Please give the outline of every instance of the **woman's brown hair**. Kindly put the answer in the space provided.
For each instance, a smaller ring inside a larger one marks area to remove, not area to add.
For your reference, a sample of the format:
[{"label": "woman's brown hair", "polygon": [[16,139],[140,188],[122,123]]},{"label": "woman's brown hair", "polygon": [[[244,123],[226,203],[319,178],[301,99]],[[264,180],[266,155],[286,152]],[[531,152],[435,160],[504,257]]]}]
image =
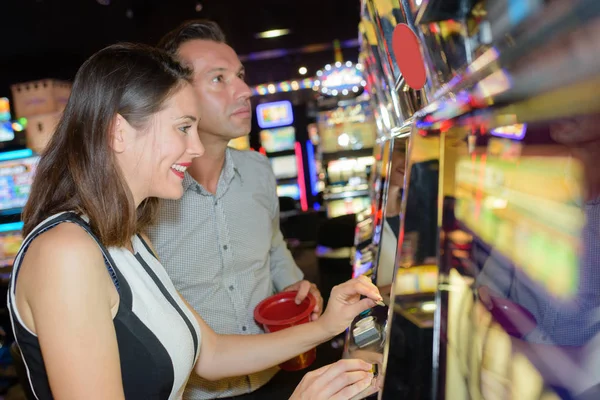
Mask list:
[{"label": "woman's brown hair", "polygon": [[145,129],[151,116],[161,110],[165,102],[185,81],[190,79],[190,72],[175,61],[165,52],[145,45],[129,44],[116,44],[108,47],[91,56],[80,68],[74,80],[71,95],[53,136],[39,162],[28,201],[23,211],[24,235],[28,234],[46,218],[63,211],[75,211],[88,217],[91,228],[105,246],[124,246],[133,235],[142,231],[153,222],[158,199],[148,197],[136,210],[132,195],[123,177],[110,144],[110,133],[114,119],[118,113],[137,129]]}]

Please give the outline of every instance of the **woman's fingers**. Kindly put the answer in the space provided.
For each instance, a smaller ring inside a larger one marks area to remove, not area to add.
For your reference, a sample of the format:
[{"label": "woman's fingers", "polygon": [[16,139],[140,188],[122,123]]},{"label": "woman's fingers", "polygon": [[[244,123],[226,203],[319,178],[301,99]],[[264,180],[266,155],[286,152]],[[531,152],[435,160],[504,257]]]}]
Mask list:
[{"label": "woman's fingers", "polygon": [[316,379],[313,382],[311,389],[317,391],[314,393],[319,393],[318,399],[328,399],[348,386],[354,385],[364,380],[372,380],[373,375],[370,371],[372,366],[364,361],[355,359],[344,359],[333,364]]}]

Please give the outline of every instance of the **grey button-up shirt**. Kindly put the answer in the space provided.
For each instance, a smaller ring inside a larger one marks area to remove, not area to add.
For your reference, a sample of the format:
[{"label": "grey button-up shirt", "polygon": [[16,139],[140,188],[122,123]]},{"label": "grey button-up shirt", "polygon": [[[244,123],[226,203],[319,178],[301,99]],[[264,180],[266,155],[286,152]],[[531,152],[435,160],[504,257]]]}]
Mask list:
[{"label": "grey button-up shirt", "polygon": [[[177,289],[215,331],[222,334],[255,334],[263,332],[253,319],[253,309],[263,299],[302,279],[303,275],[287,248],[279,227],[279,204],[276,192],[276,181],[269,162],[262,154],[252,151],[239,151],[229,148],[215,194],[210,193],[187,174],[183,180],[184,194],[178,201],[162,201],[158,223],[148,232],[159,257]],[[254,375],[213,382],[206,381],[192,374],[184,399],[208,399],[238,395],[250,392],[265,384],[277,370],[272,369]]]}]

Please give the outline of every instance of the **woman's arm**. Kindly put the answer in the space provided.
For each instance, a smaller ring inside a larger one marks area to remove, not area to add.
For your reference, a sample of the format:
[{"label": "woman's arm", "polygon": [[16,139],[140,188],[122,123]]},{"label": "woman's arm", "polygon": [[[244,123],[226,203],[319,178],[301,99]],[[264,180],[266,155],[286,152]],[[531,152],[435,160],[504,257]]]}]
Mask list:
[{"label": "woman's arm", "polygon": [[25,325],[38,336],[53,397],[57,399],[89,400],[124,399],[118,349],[111,308],[118,296],[104,264],[100,250],[94,240],[79,226],[69,223],[63,223],[35,239],[25,255],[16,285],[16,302]]},{"label": "woman's arm", "polygon": [[[202,332],[202,343],[199,359],[195,367],[195,372],[206,379],[215,380],[227,377],[245,375],[263,370],[288,360],[328,340],[344,330],[359,313],[375,305],[374,299],[380,300],[380,295],[376,288],[367,278],[351,280],[334,288],[331,295],[329,305],[324,314],[316,321],[299,325],[273,333],[254,335],[218,335],[208,326],[187,302],[188,308],[194,313]],[[360,295],[371,297],[360,300]]]},{"label": "woman's arm", "polygon": [[[347,328],[356,315],[369,308],[375,306],[375,302],[383,299],[369,278],[361,277],[333,287],[328,306],[322,316],[316,321],[299,325],[273,333],[254,335],[218,335],[209,327],[191,305],[180,294],[181,298],[195,317],[200,327],[202,336],[200,355],[194,371],[202,377],[209,380],[216,380],[228,377],[245,375],[260,371],[279,364],[309,350],[333,337]],[[141,235],[156,255],[153,246],[146,235]],[[361,300],[361,295],[367,297]]]}]

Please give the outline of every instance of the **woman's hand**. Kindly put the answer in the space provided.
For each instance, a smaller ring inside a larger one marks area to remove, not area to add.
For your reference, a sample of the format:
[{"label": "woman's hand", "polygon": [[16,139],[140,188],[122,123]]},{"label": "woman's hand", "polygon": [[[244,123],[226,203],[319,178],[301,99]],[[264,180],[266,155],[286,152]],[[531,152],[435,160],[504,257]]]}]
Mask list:
[{"label": "woman's hand", "polygon": [[344,359],[332,364],[331,364],[306,374],[292,395],[289,400],[347,400],[352,398],[364,391],[370,386],[373,380],[373,375],[371,372],[372,365],[363,361],[355,359]]},{"label": "woman's hand", "polygon": [[[370,279],[364,276],[359,277],[346,282],[333,288],[325,311],[321,317],[313,323],[318,324],[333,337],[346,329],[357,315],[366,310],[375,306],[377,301],[382,301],[382,298],[376,286],[372,283]],[[361,295],[366,297],[361,300]]]}]

